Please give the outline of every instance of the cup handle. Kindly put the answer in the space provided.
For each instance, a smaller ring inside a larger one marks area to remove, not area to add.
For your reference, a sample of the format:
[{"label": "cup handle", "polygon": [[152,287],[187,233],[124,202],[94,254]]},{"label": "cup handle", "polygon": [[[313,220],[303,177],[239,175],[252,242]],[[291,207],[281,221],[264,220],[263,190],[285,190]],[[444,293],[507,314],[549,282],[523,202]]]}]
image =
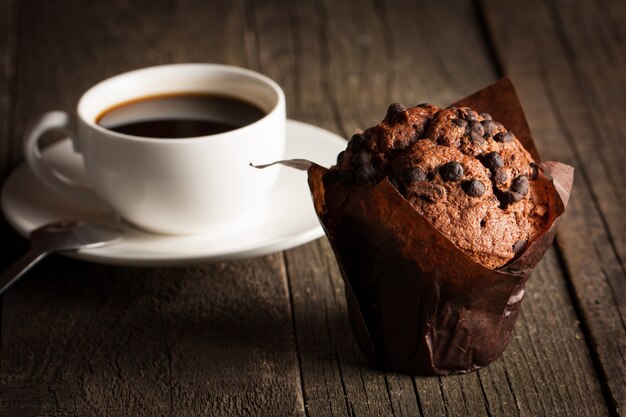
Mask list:
[{"label": "cup handle", "polygon": [[52,189],[72,199],[103,209],[110,210],[96,195],[91,189],[79,184],[50,167],[44,160],[38,145],[40,139],[46,132],[55,130],[67,133],[70,137],[74,145],[74,149],[78,149],[77,144],[77,138],[69,114],[63,111],[52,111],[44,114],[39,118],[25,134],[23,146],[24,156],[27,163],[31,170],[39,180]]}]

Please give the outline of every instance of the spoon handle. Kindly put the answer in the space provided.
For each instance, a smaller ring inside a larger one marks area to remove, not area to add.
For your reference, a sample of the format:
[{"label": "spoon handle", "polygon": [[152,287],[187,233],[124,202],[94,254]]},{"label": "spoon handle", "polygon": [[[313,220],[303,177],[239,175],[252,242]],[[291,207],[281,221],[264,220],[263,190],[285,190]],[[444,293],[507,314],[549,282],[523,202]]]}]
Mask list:
[{"label": "spoon handle", "polygon": [[28,252],[20,258],[5,271],[0,276],[0,295],[3,293],[25,273],[41,260],[49,253],[32,245]]}]

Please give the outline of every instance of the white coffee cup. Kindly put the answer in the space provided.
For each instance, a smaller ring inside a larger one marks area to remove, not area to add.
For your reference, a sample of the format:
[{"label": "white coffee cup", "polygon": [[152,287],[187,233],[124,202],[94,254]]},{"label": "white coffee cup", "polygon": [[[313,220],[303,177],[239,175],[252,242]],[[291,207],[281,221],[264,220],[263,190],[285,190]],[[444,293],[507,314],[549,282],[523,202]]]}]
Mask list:
[{"label": "white coffee cup", "polygon": [[[278,176],[278,170],[257,170],[248,164],[277,161],[284,155],[286,114],[284,94],[279,85],[264,75],[242,68],[213,64],[174,64],[147,68],[129,72],[102,81],[85,92],[79,101],[75,116],[58,110],[44,114],[25,135],[24,152],[27,163],[38,178],[50,187],[71,198],[91,204],[105,204],[127,221],[149,231],[168,234],[186,234],[220,232],[252,215],[259,202],[267,198]],[[98,116],[118,104],[144,97],[177,93],[204,93],[224,95],[256,105],[266,113],[260,120],[228,132],[199,137],[176,139],[148,138],[123,134],[104,128],[96,123]],[[92,189],[83,189],[58,173],[43,161],[38,143],[44,133],[51,130],[64,131],[71,137],[74,149],[82,155],[87,179]]]}]

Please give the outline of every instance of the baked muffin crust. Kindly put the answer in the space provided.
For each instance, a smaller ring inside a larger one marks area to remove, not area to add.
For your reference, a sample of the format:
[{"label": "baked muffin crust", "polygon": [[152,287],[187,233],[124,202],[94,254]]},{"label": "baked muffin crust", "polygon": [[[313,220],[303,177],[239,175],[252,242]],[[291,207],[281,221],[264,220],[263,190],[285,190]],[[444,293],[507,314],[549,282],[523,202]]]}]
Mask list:
[{"label": "baked muffin crust", "polygon": [[512,133],[486,113],[478,113],[467,107],[453,107],[442,109],[425,103],[408,109],[401,104],[391,104],[383,122],[351,137],[346,150],[338,156],[337,165],[329,171],[329,179],[335,179],[348,186],[371,186],[387,178],[412,206],[458,247],[478,262],[493,270],[508,263],[530,243],[548,228],[550,220],[548,202],[549,182],[539,174],[534,160]]}]

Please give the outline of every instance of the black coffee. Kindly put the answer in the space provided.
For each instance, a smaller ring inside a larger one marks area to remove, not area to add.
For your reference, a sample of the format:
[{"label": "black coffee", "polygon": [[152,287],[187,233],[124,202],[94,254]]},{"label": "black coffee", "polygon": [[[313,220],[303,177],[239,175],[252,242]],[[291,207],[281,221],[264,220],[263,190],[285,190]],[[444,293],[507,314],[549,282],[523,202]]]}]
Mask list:
[{"label": "black coffee", "polygon": [[123,103],[108,109],[98,116],[96,123],[105,128],[117,132],[130,135],[155,138],[185,138],[210,135],[230,131],[252,123],[264,117],[266,113],[256,106],[245,101],[231,97],[207,94],[179,94],[151,96]]}]

